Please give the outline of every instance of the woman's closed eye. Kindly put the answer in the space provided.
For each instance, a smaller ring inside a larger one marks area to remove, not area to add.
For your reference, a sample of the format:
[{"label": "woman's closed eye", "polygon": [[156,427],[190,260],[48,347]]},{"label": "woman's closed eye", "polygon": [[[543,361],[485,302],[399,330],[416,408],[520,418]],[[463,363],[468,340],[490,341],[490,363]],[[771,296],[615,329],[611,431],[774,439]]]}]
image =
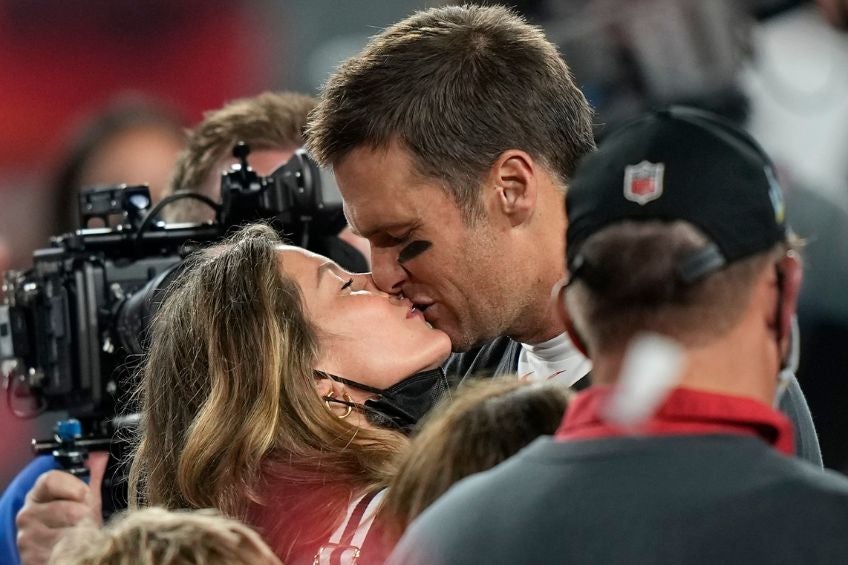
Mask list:
[{"label": "woman's closed eye", "polygon": [[341,290],[343,291],[351,287],[353,283],[353,278],[350,278],[349,280],[342,285]]}]

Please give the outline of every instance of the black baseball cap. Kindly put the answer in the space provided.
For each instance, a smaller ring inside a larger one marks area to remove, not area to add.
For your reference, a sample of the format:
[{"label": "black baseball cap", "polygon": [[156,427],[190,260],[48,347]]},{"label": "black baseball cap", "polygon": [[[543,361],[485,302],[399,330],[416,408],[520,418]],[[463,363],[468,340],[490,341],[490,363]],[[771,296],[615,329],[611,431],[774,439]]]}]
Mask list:
[{"label": "black baseball cap", "polygon": [[586,266],[580,249],[589,237],[609,226],[624,221],[687,221],[702,230],[711,243],[678,264],[678,274],[685,283],[692,283],[732,262],[771,248],[774,244],[786,240],[787,232],[782,192],[776,180],[771,160],[751,136],[725,119],[704,111],[683,107],[670,107],[629,121],[605,137],[595,152],[586,156],[577,168],[567,192],[566,207],[568,218],[567,241],[567,259],[572,278],[577,277]]}]

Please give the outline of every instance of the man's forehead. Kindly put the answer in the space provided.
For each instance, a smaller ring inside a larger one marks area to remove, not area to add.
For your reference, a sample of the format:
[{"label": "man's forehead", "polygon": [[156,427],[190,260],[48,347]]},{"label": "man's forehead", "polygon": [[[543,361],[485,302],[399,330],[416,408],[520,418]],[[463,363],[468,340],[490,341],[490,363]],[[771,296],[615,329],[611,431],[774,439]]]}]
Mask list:
[{"label": "man's forehead", "polygon": [[364,195],[358,194],[344,202],[344,214],[351,229],[355,234],[365,238],[378,233],[383,233],[407,227],[420,219],[419,204],[414,199],[413,190],[405,187],[399,187],[391,192],[392,196],[383,196],[387,192],[382,188],[374,188],[374,195]]},{"label": "man's forehead", "polygon": [[356,235],[364,238],[368,238],[375,235],[383,233],[392,233],[396,231],[406,229],[417,223],[418,218],[411,218],[407,220],[397,221],[381,221],[378,217],[372,222],[367,221],[363,222],[355,222],[348,216],[348,222],[352,232]]},{"label": "man's forehead", "polygon": [[401,229],[420,220],[422,211],[431,195],[428,189],[433,188],[433,179],[422,177],[417,171],[407,150],[397,143],[391,143],[386,146],[379,147],[361,146],[354,149],[334,166],[337,181],[344,200],[344,213],[352,230],[358,235],[366,237],[375,233]]}]

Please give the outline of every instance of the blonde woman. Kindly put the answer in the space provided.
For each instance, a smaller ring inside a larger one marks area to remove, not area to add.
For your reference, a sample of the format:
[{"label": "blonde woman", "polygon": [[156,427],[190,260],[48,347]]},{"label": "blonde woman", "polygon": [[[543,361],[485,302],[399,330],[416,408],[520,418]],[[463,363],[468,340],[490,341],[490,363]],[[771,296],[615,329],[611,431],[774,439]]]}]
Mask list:
[{"label": "blonde woman", "polygon": [[[368,275],[349,274],[327,259],[299,248],[282,246],[272,229],[252,225],[225,243],[194,255],[170,288],[151,329],[151,342],[139,389],[142,417],[139,439],[130,471],[130,506],[155,505],[167,508],[215,508],[256,528],[286,564],[319,562],[380,563],[387,552],[378,528],[371,528],[385,487],[396,470],[396,457],[409,443],[405,434],[448,388],[440,366],[450,353],[449,336],[431,327],[409,301],[378,291]],[[29,509],[26,522],[41,520],[41,526],[24,528],[25,535],[41,536],[41,547],[52,544],[44,526],[56,521],[45,503]],[[81,482],[73,487],[74,499],[89,509],[78,514],[97,515]]]},{"label": "blonde woman", "polygon": [[[142,434],[130,472],[131,501],[173,508],[215,508],[256,526],[285,563],[310,562],[322,551],[331,554],[336,546],[356,546],[362,564],[368,560],[367,540],[332,538],[350,510],[373,516],[379,501],[370,499],[384,488],[395,471],[395,457],[408,443],[400,424],[392,427],[393,409],[421,409],[447,388],[439,367],[451,350],[447,335],[430,327],[409,301],[378,292],[367,276],[348,274],[329,260],[299,248],[281,246],[270,228],[255,225],[236,235],[233,240],[194,257],[170,291],[153,324],[151,345],[141,384]],[[355,510],[363,496],[373,504]]]}]

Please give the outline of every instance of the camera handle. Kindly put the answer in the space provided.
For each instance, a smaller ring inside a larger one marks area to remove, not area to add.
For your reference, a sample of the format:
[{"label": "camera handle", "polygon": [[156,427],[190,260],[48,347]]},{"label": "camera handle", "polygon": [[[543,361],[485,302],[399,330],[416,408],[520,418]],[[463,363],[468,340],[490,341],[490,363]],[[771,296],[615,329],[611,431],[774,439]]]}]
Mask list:
[{"label": "camera handle", "polygon": [[54,438],[50,440],[32,440],[32,448],[35,455],[51,454],[65,471],[86,481],[89,477],[89,471],[85,464],[90,451],[108,451],[110,444],[110,439],[106,437],[82,437],[82,427],[79,420],[71,418],[66,420],[60,420],[56,423]]}]

